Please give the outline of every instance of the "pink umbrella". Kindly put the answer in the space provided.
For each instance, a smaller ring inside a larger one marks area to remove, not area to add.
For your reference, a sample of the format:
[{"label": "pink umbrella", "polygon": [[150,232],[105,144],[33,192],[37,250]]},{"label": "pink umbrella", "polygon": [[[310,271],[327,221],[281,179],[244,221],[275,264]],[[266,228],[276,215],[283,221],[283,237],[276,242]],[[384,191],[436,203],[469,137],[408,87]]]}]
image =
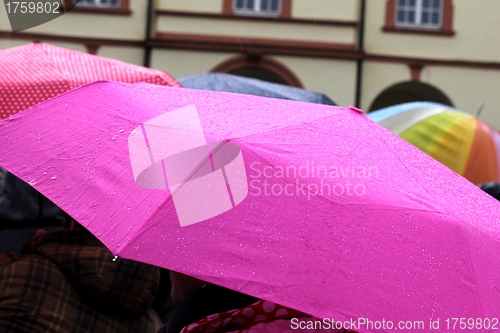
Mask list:
[{"label": "pink umbrella", "polygon": [[[47,196],[97,236],[116,256],[140,261],[180,272],[322,318],[334,319],[359,332],[395,332],[410,327],[455,332],[463,328],[498,327],[500,288],[500,204],[466,180],[374,122],[354,108],[345,108],[227,93],[163,87],[146,84],[131,85],[113,82],[97,82],[66,93],[0,122],[0,164]],[[460,318],[474,318],[464,324]]]},{"label": "pink umbrella", "polygon": [[115,60],[57,47],[38,42],[33,43],[0,51],[0,120],[64,92],[97,80],[110,80],[130,83],[145,82],[176,87],[180,87],[179,83],[167,73]]}]

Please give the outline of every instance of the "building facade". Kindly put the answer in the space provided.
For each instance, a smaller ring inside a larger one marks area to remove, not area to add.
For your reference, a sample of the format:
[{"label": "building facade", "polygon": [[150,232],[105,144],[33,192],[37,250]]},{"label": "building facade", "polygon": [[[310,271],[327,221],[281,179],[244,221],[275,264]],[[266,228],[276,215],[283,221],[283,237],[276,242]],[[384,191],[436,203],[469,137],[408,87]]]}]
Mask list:
[{"label": "building facade", "polygon": [[469,1],[465,0],[191,0],[82,0],[73,10],[57,19],[19,33],[11,32],[5,8],[0,8],[0,49],[39,40],[56,45],[167,71],[175,77],[181,77],[216,71],[255,77],[324,93],[340,105],[355,105],[367,111],[407,101],[428,100],[449,104],[466,112],[474,113],[480,103],[486,103],[481,118],[495,127],[500,129],[500,95],[496,91],[500,84],[500,47],[495,28],[499,23],[500,2],[492,0]]}]

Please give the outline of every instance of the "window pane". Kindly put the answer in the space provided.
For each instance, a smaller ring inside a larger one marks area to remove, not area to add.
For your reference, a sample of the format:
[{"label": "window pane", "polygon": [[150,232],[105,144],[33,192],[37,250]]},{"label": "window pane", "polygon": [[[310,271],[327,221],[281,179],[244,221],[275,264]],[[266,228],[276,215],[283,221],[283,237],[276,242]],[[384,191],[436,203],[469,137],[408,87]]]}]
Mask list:
[{"label": "window pane", "polygon": [[272,0],[272,11],[277,12],[278,10],[279,0]]},{"label": "window pane", "polygon": [[279,14],[280,6],[280,0],[235,0],[233,2],[234,10],[242,14],[268,15],[272,15]]},{"label": "window pane", "polygon": [[429,23],[429,14],[427,12],[423,12],[422,15],[422,24],[426,24]]},{"label": "window pane", "polygon": [[401,23],[405,22],[405,12],[402,10],[398,10],[397,21]]},{"label": "window pane", "polygon": [[432,23],[435,24],[439,24],[439,13],[433,13],[432,16]]},{"label": "window pane", "polygon": [[418,27],[418,26],[430,28],[440,28],[442,17],[442,0],[398,0],[395,14],[395,22],[397,25]]},{"label": "window pane", "polygon": [[415,11],[409,11],[408,14],[408,22],[411,23],[415,23]]},{"label": "window pane", "polygon": [[80,4],[85,6],[94,7],[98,7],[115,8],[120,6],[120,0],[73,0],[72,2],[75,4]]},{"label": "window pane", "polygon": [[94,0],[94,1],[102,6],[107,7],[118,7],[119,1],[120,0]]}]

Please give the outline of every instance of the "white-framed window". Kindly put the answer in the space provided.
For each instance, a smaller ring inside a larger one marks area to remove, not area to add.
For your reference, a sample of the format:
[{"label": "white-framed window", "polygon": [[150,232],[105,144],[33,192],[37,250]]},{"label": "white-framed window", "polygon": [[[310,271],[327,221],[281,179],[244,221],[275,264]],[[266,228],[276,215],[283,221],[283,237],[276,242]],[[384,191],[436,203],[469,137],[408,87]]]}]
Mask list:
[{"label": "white-framed window", "polygon": [[397,5],[395,13],[395,22],[397,26],[408,27],[426,28],[435,29],[440,29],[442,25],[443,9],[443,0],[397,0]]},{"label": "white-framed window", "polygon": [[252,15],[280,16],[281,12],[281,0],[233,0],[233,10],[235,14]]},{"label": "white-framed window", "polygon": [[74,0],[75,3],[81,6],[93,7],[114,8],[120,8],[120,0]]}]

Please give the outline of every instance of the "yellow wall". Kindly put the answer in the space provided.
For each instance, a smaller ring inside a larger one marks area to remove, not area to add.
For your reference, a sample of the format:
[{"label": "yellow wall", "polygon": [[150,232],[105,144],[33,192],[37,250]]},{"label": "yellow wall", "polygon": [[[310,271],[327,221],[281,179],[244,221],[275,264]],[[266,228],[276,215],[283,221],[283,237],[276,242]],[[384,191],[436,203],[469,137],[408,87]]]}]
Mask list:
[{"label": "yellow wall", "polygon": [[[358,15],[358,1],[342,0],[292,0],[292,18],[327,20],[356,20]],[[158,8],[165,10],[182,11],[192,12],[213,13],[217,14],[222,12],[223,0],[157,0]]]},{"label": "yellow wall", "polygon": [[25,44],[30,41],[15,39],[0,39],[0,50],[7,49],[5,48],[10,48],[20,46]]},{"label": "yellow wall", "polygon": [[194,12],[215,13],[221,13],[223,5],[223,0],[157,0],[157,8],[165,10],[180,11]]},{"label": "yellow wall", "polygon": [[[84,45],[76,43],[58,42],[56,42],[51,41],[45,43],[48,44],[59,47],[73,50],[86,53],[87,51],[86,47]],[[31,41],[29,40],[13,39],[0,39],[0,50],[7,48],[19,46],[31,43]]]},{"label": "yellow wall", "polygon": [[[64,15],[53,20],[33,28],[26,30],[26,32],[31,33],[47,34],[61,36],[67,36],[89,38],[118,39],[139,40],[143,40],[145,36],[145,30],[147,6],[147,1],[143,0],[130,0],[130,7],[132,14],[129,16],[100,14],[80,13],[72,11]],[[0,29],[6,31],[12,31],[6,15],[6,10],[2,2],[0,6]]]},{"label": "yellow wall", "polygon": [[247,38],[252,37],[262,39],[276,39],[306,41],[345,43],[354,43],[355,37],[355,29],[348,27],[333,27],[321,25],[297,25],[274,22],[252,22],[243,20],[239,21],[227,20],[216,20],[208,18],[198,18],[170,16],[161,16],[157,21],[157,32],[163,32],[180,33],[225,36]]},{"label": "yellow wall", "polygon": [[[140,48],[115,46],[103,46],[98,49],[97,55],[122,61],[138,65],[142,65],[144,60],[144,48]],[[49,41],[44,43],[55,46],[85,53],[88,53],[85,45],[77,43],[57,42]],[[31,43],[29,40],[11,39],[0,39],[0,50],[3,49],[19,46]]]},{"label": "yellow wall", "polygon": [[428,83],[445,90],[443,91],[452,101],[455,107],[469,113],[474,113],[481,102],[485,102],[485,106],[481,114],[480,118],[496,128],[500,130],[500,96],[499,92],[500,82],[500,71],[496,70],[486,70],[467,68],[441,67],[434,67],[430,66],[425,68],[422,74],[422,82]]},{"label": "yellow wall", "polygon": [[294,0],[292,3],[292,17],[295,18],[311,19],[326,20],[343,20],[348,21],[357,20],[358,16],[358,1],[350,0]]},{"label": "yellow wall", "polygon": [[7,31],[11,32],[12,30],[10,24],[9,19],[7,15],[6,8],[4,5],[4,4],[3,0],[0,4],[0,30],[3,31]]},{"label": "yellow wall", "polygon": [[[500,46],[497,29],[500,25],[500,1],[492,0],[471,1],[463,0],[454,0],[453,23],[454,37],[441,36],[388,33],[381,30],[385,22],[385,8],[386,0],[369,0],[367,4],[367,15],[365,43],[365,49],[368,54],[405,57],[410,58],[438,59],[447,61],[460,60],[472,62],[500,62]],[[496,110],[500,108],[500,96],[497,91],[500,86],[500,70],[490,69],[467,68],[454,66],[424,66],[421,75],[421,82],[434,86],[446,95],[456,107],[464,111],[473,113],[480,102],[485,102],[486,106],[480,118],[500,129],[500,114]],[[362,97],[362,108],[368,109],[373,101],[382,91],[395,84],[411,80],[409,67],[404,64],[393,64],[386,62],[366,61],[364,67]]]},{"label": "yellow wall", "polygon": [[385,23],[385,5],[387,0],[371,0],[367,2],[365,47],[368,52],[379,54],[412,57],[419,57],[452,60],[498,61],[500,57],[500,44],[497,36],[500,23],[500,1],[494,0],[484,0],[478,1],[454,0],[453,30],[455,31],[455,36],[441,36],[421,35],[402,33],[388,33],[381,30]]},{"label": "yellow wall", "polygon": [[[465,112],[474,113],[481,102],[485,102],[485,107],[480,118],[500,130],[500,94],[497,93],[500,86],[500,71],[494,70],[475,69],[446,66],[425,66],[422,71],[420,82],[433,86],[449,98],[455,107]],[[362,90],[362,108],[367,112],[375,98],[386,89],[396,84],[411,81],[410,72],[407,65],[371,61],[365,63]]]},{"label": "yellow wall", "polygon": [[330,98],[339,105],[345,106],[354,105],[356,69],[356,63],[352,61],[333,60],[325,59],[307,59],[295,57],[275,56],[274,59],[280,62],[292,70],[302,83],[305,89],[314,91],[326,94]]},{"label": "yellow wall", "polygon": [[97,55],[109,58],[115,59],[129,63],[142,66],[144,62],[144,49],[140,47],[137,48],[131,47],[103,46],[98,49]]},{"label": "yellow wall", "polygon": [[215,52],[202,52],[178,50],[154,49],[152,53],[151,62],[151,67],[168,72],[173,76],[177,78],[187,76],[196,75],[208,72],[225,60],[237,56],[238,54],[223,53]]},{"label": "yellow wall", "polygon": [[363,66],[363,71],[361,99],[361,108],[366,111],[368,111],[375,98],[386,89],[396,84],[409,81],[411,78],[409,69],[407,65],[382,62],[366,61]]}]

